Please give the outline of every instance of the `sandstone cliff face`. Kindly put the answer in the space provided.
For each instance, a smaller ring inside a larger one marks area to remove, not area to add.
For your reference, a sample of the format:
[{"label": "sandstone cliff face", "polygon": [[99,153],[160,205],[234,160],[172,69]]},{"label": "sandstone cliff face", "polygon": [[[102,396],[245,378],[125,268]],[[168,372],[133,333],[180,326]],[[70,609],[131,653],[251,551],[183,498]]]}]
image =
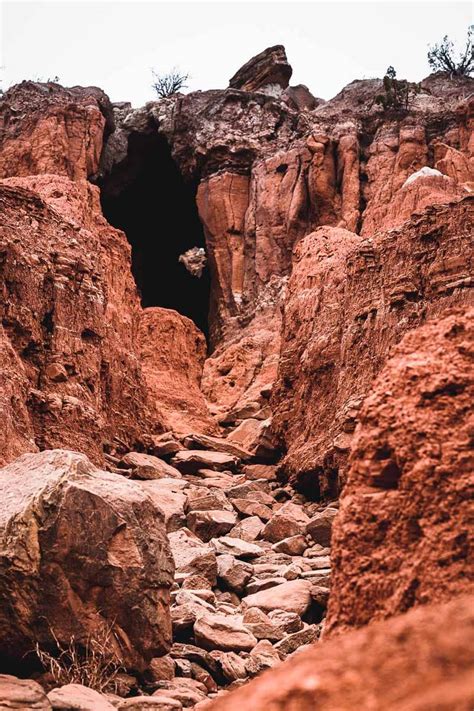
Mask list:
[{"label": "sandstone cliff face", "polygon": [[192,431],[211,433],[215,431],[216,427],[200,388],[203,366],[207,350],[204,336],[196,327],[192,321],[171,310],[156,307],[144,309],[141,314],[137,337],[137,341],[144,380],[151,409],[151,420],[156,422],[161,428],[179,434],[187,434]]},{"label": "sandstone cliff face", "polygon": [[109,226],[100,213],[97,189],[85,181],[73,183],[67,177],[45,175],[3,180],[0,186],[3,215],[1,230],[2,318],[10,365],[4,373],[14,391],[14,399],[6,414],[10,429],[18,432],[19,442],[8,445],[4,460],[25,450],[64,447],[85,452],[96,462],[102,461],[104,445],[112,445],[115,436],[131,443],[138,436],[145,411],[145,398],[135,345],[139,306],[134,283],[129,268],[129,246],[124,235]]},{"label": "sandstone cliff face", "polygon": [[287,451],[284,467],[285,472],[310,495],[335,495],[344,479],[345,465],[359,408],[393,347],[406,332],[421,324],[431,316],[441,314],[452,306],[472,303],[471,276],[473,269],[471,244],[472,240],[473,198],[468,196],[457,203],[429,208],[398,228],[379,233],[368,239],[336,228],[321,228],[301,241],[295,251],[295,261],[288,287],[278,377],[273,398],[274,427]]},{"label": "sandstone cliff face", "polygon": [[472,426],[474,314],[472,310],[465,315],[458,314],[435,320],[405,336],[364,402],[350,458],[350,469],[333,535],[333,553],[334,577],[328,617],[328,630],[364,625],[370,621],[406,611],[414,605],[451,600],[454,595],[473,589],[474,582],[469,544],[469,486],[473,469]]},{"label": "sandstone cliff face", "polygon": [[[251,89],[200,92],[149,103],[143,110],[116,109],[116,131],[107,141],[102,160],[102,181],[106,184],[127,165],[127,146],[132,136],[156,133],[166,137],[173,157],[185,177],[197,183],[197,202],[205,233],[211,279],[210,334],[214,358],[209,376],[203,378],[204,393],[216,404],[215,385],[208,387],[218,364],[235,384],[240,381],[238,361],[229,372],[230,354],[239,340],[246,343],[250,371],[255,360],[264,362],[267,339],[255,339],[259,314],[265,310],[266,331],[279,338],[283,287],[292,266],[292,250],[299,240],[322,224],[345,228],[369,236],[383,228],[398,226],[416,210],[462,197],[472,177],[472,105],[467,98],[473,80],[452,81],[438,77],[424,81],[424,92],[416,98],[409,112],[383,114],[374,104],[374,97],[380,90],[380,80],[355,81],[333,99],[310,110],[299,111],[279,99]],[[418,180],[410,189],[403,187],[407,179],[425,166],[439,170],[446,178]],[[231,407],[249,402],[244,389],[228,400]],[[226,406],[222,399],[217,407],[222,417]]]},{"label": "sandstone cliff face", "polygon": [[26,81],[9,89],[0,102],[0,147],[2,158],[0,177],[21,176],[46,173],[65,175],[74,180],[93,176],[97,172],[103,143],[104,130],[108,134],[113,128],[113,114],[109,99],[103,91],[94,87],[75,87],[67,89],[53,83],[42,84]]}]

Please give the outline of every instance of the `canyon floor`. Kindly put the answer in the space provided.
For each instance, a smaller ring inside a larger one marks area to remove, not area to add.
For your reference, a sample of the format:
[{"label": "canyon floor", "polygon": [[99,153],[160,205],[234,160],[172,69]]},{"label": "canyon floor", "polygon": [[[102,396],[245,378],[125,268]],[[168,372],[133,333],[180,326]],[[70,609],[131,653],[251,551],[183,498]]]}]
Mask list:
[{"label": "canyon floor", "polygon": [[126,102],[112,104],[102,89],[23,81],[0,97],[0,254],[2,322],[0,336],[0,709],[95,711],[130,709],[233,711],[245,705],[256,711],[350,710],[469,711],[474,707],[472,512],[474,359],[473,138],[474,79],[437,73],[424,79],[406,107],[385,108],[376,100],[385,87],[380,79],[354,81],[328,102],[314,97],[304,85],[290,86],[292,70],[282,45],[266,49],[237,71],[225,89],[171,95],[136,109]]}]

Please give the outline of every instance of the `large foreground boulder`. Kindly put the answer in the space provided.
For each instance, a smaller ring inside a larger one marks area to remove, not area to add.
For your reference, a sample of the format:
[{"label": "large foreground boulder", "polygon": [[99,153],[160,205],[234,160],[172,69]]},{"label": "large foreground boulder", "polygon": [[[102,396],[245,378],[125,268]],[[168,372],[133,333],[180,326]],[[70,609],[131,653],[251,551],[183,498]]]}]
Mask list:
[{"label": "large foreground boulder", "polygon": [[166,652],[171,644],[171,628],[169,612],[169,589],[173,579],[173,564],[164,526],[163,515],[139,483],[95,468],[85,455],[63,450],[54,450],[33,454],[27,454],[0,470],[0,496],[2,503],[0,514],[0,655],[12,662],[22,663],[24,655],[34,649],[36,642],[44,649],[54,649],[53,633],[61,643],[68,644],[73,636],[79,645],[111,628],[118,642],[117,653],[128,667],[142,668],[147,660]]},{"label": "large foreground boulder", "polygon": [[350,471],[333,531],[331,556],[334,569],[328,615],[329,630],[365,625],[373,620],[404,612],[414,605],[447,601],[454,595],[474,590],[474,579],[469,549],[472,510],[470,495],[474,467],[472,402],[474,398],[473,362],[474,358],[474,313],[472,309],[468,314],[456,313],[440,320],[435,320],[406,336],[376,382],[363,407],[350,460]]},{"label": "large foreground boulder", "polygon": [[347,711],[371,709],[379,711],[469,711],[474,705],[474,689],[472,682],[474,663],[471,641],[474,630],[474,600],[472,596],[465,596],[444,605],[423,607],[408,613],[341,636],[334,640],[315,645],[298,654],[279,667],[231,694],[226,695],[203,707],[207,711],[238,711],[243,708],[261,711]]}]

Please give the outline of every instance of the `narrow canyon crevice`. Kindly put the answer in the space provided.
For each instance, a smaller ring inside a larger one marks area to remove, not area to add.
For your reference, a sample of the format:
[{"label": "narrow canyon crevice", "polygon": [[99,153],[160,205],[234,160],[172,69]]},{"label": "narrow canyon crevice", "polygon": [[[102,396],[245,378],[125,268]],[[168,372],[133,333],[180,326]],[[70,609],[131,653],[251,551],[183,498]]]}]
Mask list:
[{"label": "narrow canyon crevice", "polygon": [[205,240],[202,225],[199,218],[195,198],[197,185],[185,182],[173,158],[165,138],[155,133],[151,134],[132,133],[129,137],[127,160],[100,182],[102,208],[106,219],[115,227],[124,231],[132,247],[132,270],[140,295],[143,307],[159,306],[175,310],[191,319],[207,335],[210,286],[210,280],[207,266],[200,278],[191,275],[179,260],[180,255],[193,247],[205,247]]}]

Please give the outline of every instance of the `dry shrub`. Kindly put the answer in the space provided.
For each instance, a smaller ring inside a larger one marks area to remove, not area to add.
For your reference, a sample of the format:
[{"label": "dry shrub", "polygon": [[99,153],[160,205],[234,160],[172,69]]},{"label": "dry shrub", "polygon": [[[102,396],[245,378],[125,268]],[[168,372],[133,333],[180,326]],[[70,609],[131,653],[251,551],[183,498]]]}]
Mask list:
[{"label": "dry shrub", "polygon": [[89,635],[84,643],[78,644],[73,635],[67,644],[61,643],[57,638],[52,628],[51,633],[55,641],[56,649],[54,654],[44,650],[37,644],[35,650],[38,657],[45,670],[50,673],[58,686],[74,683],[89,687],[101,693],[107,692],[117,693],[118,675],[125,670],[121,657],[115,650],[118,644],[117,638],[113,631],[113,625],[105,627],[94,636]]}]

